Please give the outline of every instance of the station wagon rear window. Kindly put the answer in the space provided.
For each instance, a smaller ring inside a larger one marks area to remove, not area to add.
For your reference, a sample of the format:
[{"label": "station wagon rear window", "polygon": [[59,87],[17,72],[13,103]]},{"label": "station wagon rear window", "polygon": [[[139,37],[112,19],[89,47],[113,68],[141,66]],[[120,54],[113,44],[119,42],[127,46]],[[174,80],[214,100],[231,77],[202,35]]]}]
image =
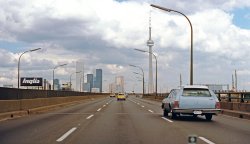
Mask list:
[{"label": "station wagon rear window", "polygon": [[204,89],[194,88],[184,88],[183,90],[183,94],[181,95],[185,96],[200,97],[211,97],[211,95],[208,89]]}]

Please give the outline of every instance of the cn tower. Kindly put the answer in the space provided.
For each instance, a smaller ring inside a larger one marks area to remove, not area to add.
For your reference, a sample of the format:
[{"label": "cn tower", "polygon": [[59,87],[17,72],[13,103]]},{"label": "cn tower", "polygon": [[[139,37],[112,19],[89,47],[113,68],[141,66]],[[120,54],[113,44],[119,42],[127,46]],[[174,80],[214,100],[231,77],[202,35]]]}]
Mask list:
[{"label": "cn tower", "polygon": [[154,44],[153,40],[151,38],[151,15],[150,13],[149,22],[149,40],[147,41],[147,45],[149,48],[149,71],[148,86],[148,91],[149,93],[153,93],[154,88],[153,81],[153,77],[152,62],[152,48]]}]

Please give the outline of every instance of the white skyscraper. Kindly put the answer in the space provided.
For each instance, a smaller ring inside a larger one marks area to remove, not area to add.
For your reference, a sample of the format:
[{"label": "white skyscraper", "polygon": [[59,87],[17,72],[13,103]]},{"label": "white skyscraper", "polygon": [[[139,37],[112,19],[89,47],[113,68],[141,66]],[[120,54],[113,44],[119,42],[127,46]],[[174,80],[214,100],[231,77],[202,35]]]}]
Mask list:
[{"label": "white skyscraper", "polygon": [[[76,83],[75,90],[77,91],[81,91],[82,90],[81,86],[82,88],[84,81],[83,74],[84,76],[84,63],[79,61],[78,61],[76,63],[76,72],[80,72],[81,73],[76,73]],[[80,83],[81,81],[81,85]]]},{"label": "white skyscraper", "polygon": [[124,90],[124,77],[122,76],[118,76],[115,78],[116,90],[117,93],[122,92],[123,94]]},{"label": "white skyscraper", "polygon": [[149,18],[149,40],[147,41],[147,45],[149,48],[149,71],[148,86],[148,91],[149,93],[153,93],[154,88],[153,81],[153,76],[152,61],[152,48],[154,45],[154,43],[152,39],[151,38],[151,15]]}]

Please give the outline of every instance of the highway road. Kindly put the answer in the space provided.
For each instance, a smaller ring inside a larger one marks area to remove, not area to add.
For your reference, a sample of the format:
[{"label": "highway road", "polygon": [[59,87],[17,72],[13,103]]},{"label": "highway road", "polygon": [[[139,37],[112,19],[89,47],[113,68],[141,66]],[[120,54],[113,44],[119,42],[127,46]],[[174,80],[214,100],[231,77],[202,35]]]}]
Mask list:
[{"label": "highway road", "polygon": [[3,121],[0,122],[0,144],[85,144],[180,144],[188,143],[188,135],[197,135],[197,143],[202,144],[211,144],[215,143],[222,144],[246,144],[250,143],[250,121],[223,115],[214,116],[212,121],[207,121],[202,117],[195,118],[188,116],[184,116],[175,120],[162,117],[162,111],[160,102],[151,101],[130,96],[126,101],[118,101],[114,98],[104,98],[92,100],[79,104],[40,114],[26,116],[19,118]]}]

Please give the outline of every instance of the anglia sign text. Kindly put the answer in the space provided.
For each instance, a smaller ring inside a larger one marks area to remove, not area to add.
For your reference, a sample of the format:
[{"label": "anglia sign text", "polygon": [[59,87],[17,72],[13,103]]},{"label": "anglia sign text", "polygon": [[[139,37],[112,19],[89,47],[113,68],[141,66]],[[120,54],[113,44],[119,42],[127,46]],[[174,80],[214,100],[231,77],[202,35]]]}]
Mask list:
[{"label": "anglia sign text", "polygon": [[29,77],[23,77],[25,78],[21,78],[21,86],[42,86],[43,82],[43,79],[41,78],[37,78],[31,77],[33,78]]}]

